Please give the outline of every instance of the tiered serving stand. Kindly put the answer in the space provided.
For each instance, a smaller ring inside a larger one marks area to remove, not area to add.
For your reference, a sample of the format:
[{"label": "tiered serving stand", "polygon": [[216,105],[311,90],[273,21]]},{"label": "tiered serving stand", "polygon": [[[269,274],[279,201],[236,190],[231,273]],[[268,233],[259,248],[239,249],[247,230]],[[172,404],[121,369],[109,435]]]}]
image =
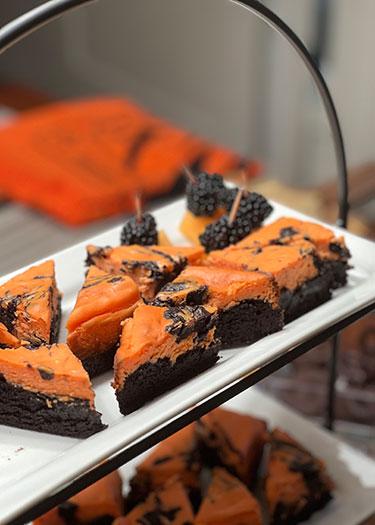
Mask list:
[{"label": "tiered serving stand", "polygon": [[[325,419],[325,426],[332,431],[334,424],[335,388],[337,355],[339,348],[338,334],[341,330],[372,311],[375,305],[373,297],[345,316],[340,316],[319,332],[313,334],[298,344],[291,347],[265,364],[245,374],[239,374],[235,381],[229,379],[225,386],[208,396],[202,396],[199,402],[182,411],[172,418],[155,427],[144,435],[97,463],[91,468],[67,481],[51,494],[25,506],[20,503],[19,510],[11,513],[3,520],[0,508],[0,523],[15,525],[23,524],[33,519],[129,461],[178,430],[247,389],[293,360],[328,339],[332,337],[332,346],[330,364],[330,370]],[[277,16],[257,0],[227,0],[243,9],[248,13],[257,16],[288,41],[297,53],[308,70],[318,90],[328,118],[332,134],[336,157],[338,177],[338,226],[345,228],[347,223],[348,207],[348,194],[347,171],[344,144],[338,119],[334,104],[324,79],[306,48],[294,32]],[[0,29],[0,54],[42,26],[71,10],[94,2],[96,0],[50,0],[12,21]]]}]

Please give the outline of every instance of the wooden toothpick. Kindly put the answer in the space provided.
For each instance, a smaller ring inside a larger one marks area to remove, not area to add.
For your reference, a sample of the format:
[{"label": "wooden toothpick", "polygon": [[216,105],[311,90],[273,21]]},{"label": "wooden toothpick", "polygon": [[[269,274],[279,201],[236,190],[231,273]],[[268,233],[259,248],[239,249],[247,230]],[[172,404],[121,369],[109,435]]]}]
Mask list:
[{"label": "wooden toothpick", "polygon": [[185,165],[184,164],[183,169],[186,178],[190,183],[194,184],[197,182],[196,179],[196,178],[189,167]]},{"label": "wooden toothpick", "polygon": [[241,187],[241,189],[239,189],[237,193],[234,201],[231,208],[228,221],[229,225],[232,225],[236,217],[240,204],[240,202],[244,191]]},{"label": "wooden toothpick", "polygon": [[139,224],[142,220],[142,208],[141,193],[139,192],[138,191],[135,195],[135,204],[136,216],[136,220]]}]

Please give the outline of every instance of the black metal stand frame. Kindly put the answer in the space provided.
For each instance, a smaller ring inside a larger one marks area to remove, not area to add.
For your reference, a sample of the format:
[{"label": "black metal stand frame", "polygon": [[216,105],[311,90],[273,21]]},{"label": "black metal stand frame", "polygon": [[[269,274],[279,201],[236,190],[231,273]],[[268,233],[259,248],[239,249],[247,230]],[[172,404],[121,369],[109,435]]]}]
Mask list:
[{"label": "black metal stand frame", "polygon": [[[21,511],[18,517],[10,521],[7,525],[21,525],[35,518],[78,492],[127,462],[157,443],[193,421],[266,377],[301,355],[333,336],[327,401],[326,427],[332,430],[334,419],[336,369],[338,346],[338,332],[374,309],[374,303],[337,322],[322,332],[299,345],[255,372],[249,374],[193,407],[187,412],[170,421],[164,426],[149,433],[72,482],[26,511]],[[338,175],[338,205],[339,209],[337,225],[346,228],[349,207],[348,200],[348,184],[346,158],[343,138],[336,110],[330,93],[323,77],[305,46],[295,33],[276,15],[257,0],[228,0],[257,16],[283,37],[298,54],[311,75],[321,97],[331,129],[335,151]],[[12,21],[0,29],[0,54],[31,33],[67,12],[78,7],[95,2],[97,0],[50,0]]]}]

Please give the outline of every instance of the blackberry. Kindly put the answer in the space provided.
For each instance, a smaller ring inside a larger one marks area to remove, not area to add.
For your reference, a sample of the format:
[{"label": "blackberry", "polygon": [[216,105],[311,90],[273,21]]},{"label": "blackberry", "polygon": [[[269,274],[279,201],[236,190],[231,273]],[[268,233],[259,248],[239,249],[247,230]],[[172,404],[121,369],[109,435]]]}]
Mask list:
[{"label": "blackberry", "polygon": [[208,225],[200,236],[200,242],[204,247],[206,252],[209,252],[213,250],[223,249],[230,245],[238,242],[246,236],[249,232],[249,228],[236,218],[231,224],[228,217],[226,214],[216,221]]},{"label": "blackberry", "polygon": [[[251,228],[248,233],[253,229],[261,225],[264,220],[269,216],[273,209],[265,197],[257,193],[245,191],[240,202],[236,217],[238,221],[243,222],[244,228]],[[228,212],[230,211],[239,188],[234,188],[232,189],[227,189],[225,197],[224,205]]]},{"label": "blackberry", "polygon": [[222,202],[222,197],[226,189],[221,175],[217,174],[210,174],[203,172],[194,176],[196,181],[189,180],[186,187],[187,203],[187,207],[195,216],[212,216]]},{"label": "blackberry", "polygon": [[153,216],[149,213],[144,213],[139,216],[141,217],[135,216],[131,217],[123,226],[121,233],[120,241],[122,245],[128,245],[137,244],[145,246],[158,244],[158,235],[156,222]]}]

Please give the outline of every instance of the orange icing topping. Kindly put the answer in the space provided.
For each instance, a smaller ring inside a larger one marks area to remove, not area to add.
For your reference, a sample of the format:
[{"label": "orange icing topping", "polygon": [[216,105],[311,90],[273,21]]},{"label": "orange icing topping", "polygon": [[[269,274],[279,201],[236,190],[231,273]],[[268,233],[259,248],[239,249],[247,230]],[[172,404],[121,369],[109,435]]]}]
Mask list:
[{"label": "orange icing topping", "polygon": [[[172,521],[166,518],[164,521],[159,521],[166,524],[183,525],[194,522],[194,517],[190,502],[183,486],[178,480],[171,480],[165,487],[155,492],[150,493],[145,502],[138,505],[125,517],[117,518],[112,525],[138,525],[145,522],[141,519],[147,514],[160,511],[164,511],[168,516],[167,512],[173,510],[174,517]],[[163,519],[162,515],[160,518]]]},{"label": "orange icing topping", "polygon": [[[283,244],[289,244],[299,240],[308,240],[313,243],[320,255],[325,258],[336,259],[339,257],[337,253],[332,252],[329,248],[330,243],[335,243],[345,248],[345,242],[343,237],[336,238],[334,232],[327,228],[319,224],[288,217],[282,217],[276,221],[260,228],[246,237],[235,246],[240,247],[249,247],[266,246],[273,240],[280,239]],[[287,234],[290,228],[295,231]]]},{"label": "orange icing topping", "polygon": [[61,397],[86,399],[90,401],[91,406],[93,406],[94,394],[92,390],[89,377],[78,358],[72,353],[66,344],[56,344],[49,346],[41,346],[35,349],[30,349],[23,347],[8,349],[0,349],[0,371],[8,382],[28,390]]},{"label": "orange icing topping", "polygon": [[[203,441],[216,448],[219,454],[221,462],[235,471],[237,476],[248,484],[254,477],[254,470],[257,466],[267,437],[267,430],[266,423],[262,420],[243,414],[238,413],[221,408],[217,408],[200,419],[202,423],[198,422],[197,427],[197,432]],[[216,437],[212,439],[212,434]]]},{"label": "orange icing topping", "polygon": [[28,340],[30,335],[47,342],[50,340],[50,333],[53,311],[52,306],[57,307],[58,296],[55,279],[55,269],[53,260],[48,260],[21,273],[12,278],[7,282],[0,286],[0,301],[7,301],[17,296],[22,296],[18,302],[16,312],[16,321],[13,331],[15,336]]},{"label": "orange icing topping", "polygon": [[[118,472],[114,471],[108,475],[82,491],[68,500],[71,503],[78,505],[74,512],[74,519],[81,523],[90,523],[95,520],[105,516],[110,516],[117,519],[123,512],[122,481]],[[66,525],[66,521],[60,516],[58,506],[53,509],[34,521],[32,525]]]},{"label": "orange icing topping", "polygon": [[67,322],[67,327],[69,332],[74,331],[78,326],[91,319],[102,314],[111,313],[115,312],[121,309],[126,309],[130,307],[139,300],[139,291],[137,286],[133,280],[129,277],[124,275],[114,277],[113,274],[109,274],[94,266],[91,266],[86,277],[84,284],[78,295],[76,303]]},{"label": "orange icing topping", "polygon": [[21,345],[22,344],[20,340],[14,336],[9,332],[4,324],[0,323],[0,345],[5,345],[9,348],[10,347],[17,347]]},{"label": "orange icing topping", "polygon": [[313,254],[313,245],[306,241],[287,246],[271,245],[263,247],[258,254],[258,249],[253,249],[233,247],[220,251],[214,251],[210,253],[206,260],[206,265],[221,266],[229,268],[250,271],[260,271],[270,273],[275,278],[280,289],[285,289],[294,290],[306,281],[312,279],[319,273],[314,263]]},{"label": "orange icing topping", "polygon": [[206,496],[202,503],[194,523],[197,525],[225,525],[229,524],[234,525],[242,525],[246,524],[257,525],[261,525],[262,521],[260,507],[258,502],[243,483],[222,468],[214,468],[212,472],[212,479]]},{"label": "orange icing topping", "polygon": [[[167,327],[173,323],[173,321],[164,317],[167,308],[141,304],[135,309],[133,317],[125,320],[119,348],[115,356],[115,376],[113,385],[116,389],[121,388],[124,378],[143,363],[156,361],[160,358],[167,357],[174,361],[180,355],[194,346],[194,333],[177,343],[175,336],[167,331]],[[207,335],[207,345],[212,341],[213,337],[214,329],[211,329]],[[217,310],[212,307],[205,307],[211,314]],[[199,344],[203,346],[203,341]]]},{"label": "orange icing topping", "polygon": [[[137,466],[137,475],[142,478],[146,476],[148,481],[150,481],[152,489],[162,486],[167,480],[173,476],[177,476],[183,482],[185,486],[193,487],[199,485],[199,478],[200,466],[197,462],[193,463],[187,463],[189,457],[196,446],[195,425],[191,424],[163,441],[148,455],[144,461]],[[168,460],[159,462],[159,458],[168,458]]]},{"label": "orange icing topping", "polygon": [[188,266],[173,282],[187,282],[192,281],[202,285],[207,285],[209,294],[208,303],[218,308],[224,308],[228,306],[232,303],[248,299],[257,299],[266,300],[277,306],[279,301],[279,290],[272,276],[259,272],[249,272],[217,267],[195,266]]}]

